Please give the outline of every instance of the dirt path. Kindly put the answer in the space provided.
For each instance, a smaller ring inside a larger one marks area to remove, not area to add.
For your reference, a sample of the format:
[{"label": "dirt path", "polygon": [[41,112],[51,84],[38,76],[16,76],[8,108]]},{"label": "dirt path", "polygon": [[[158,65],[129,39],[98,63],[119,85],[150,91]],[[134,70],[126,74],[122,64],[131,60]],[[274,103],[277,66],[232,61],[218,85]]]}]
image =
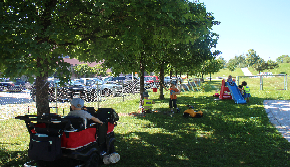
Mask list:
[{"label": "dirt path", "polygon": [[268,117],[270,121],[277,129],[282,135],[282,136],[290,142],[290,100],[265,100],[264,103],[264,107],[268,115]]}]

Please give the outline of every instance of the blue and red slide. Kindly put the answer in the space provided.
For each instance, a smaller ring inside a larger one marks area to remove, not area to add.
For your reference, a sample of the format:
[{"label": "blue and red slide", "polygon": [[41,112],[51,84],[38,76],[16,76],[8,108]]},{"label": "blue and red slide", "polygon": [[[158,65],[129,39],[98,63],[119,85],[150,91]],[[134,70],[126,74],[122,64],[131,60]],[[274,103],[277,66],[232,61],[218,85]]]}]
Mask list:
[{"label": "blue and red slide", "polygon": [[232,97],[235,102],[235,103],[240,104],[246,104],[246,101],[243,97],[235,82],[232,82],[232,85],[227,82],[225,82],[225,86],[229,86],[228,87],[231,93]]}]

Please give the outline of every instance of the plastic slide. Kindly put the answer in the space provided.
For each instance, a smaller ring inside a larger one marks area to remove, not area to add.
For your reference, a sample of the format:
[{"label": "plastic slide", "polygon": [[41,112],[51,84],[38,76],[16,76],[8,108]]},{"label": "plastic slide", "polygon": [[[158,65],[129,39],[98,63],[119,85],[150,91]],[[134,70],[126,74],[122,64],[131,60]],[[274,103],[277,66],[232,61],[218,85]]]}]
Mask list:
[{"label": "plastic slide", "polygon": [[233,100],[236,102],[234,103],[241,104],[246,104],[246,99],[245,101],[243,97],[242,96],[242,95],[235,82],[233,82],[233,85],[228,84],[228,82],[225,82],[225,85],[228,86],[228,87],[231,92],[231,96],[232,94]]}]

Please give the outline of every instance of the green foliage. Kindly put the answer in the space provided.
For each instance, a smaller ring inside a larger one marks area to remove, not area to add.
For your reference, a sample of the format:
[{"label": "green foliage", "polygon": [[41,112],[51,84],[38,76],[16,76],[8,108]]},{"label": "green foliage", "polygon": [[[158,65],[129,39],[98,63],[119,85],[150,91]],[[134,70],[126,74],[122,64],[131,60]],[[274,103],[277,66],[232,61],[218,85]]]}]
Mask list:
[{"label": "green foliage", "polygon": [[266,64],[267,65],[267,69],[272,69],[280,67],[278,66],[280,65],[276,62],[271,60],[268,60]]},{"label": "green foliage", "polygon": [[214,58],[214,59],[204,61],[200,66],[195,69],[195,75],[198,76],[208,75],[208,74],[217,72],[221,69],[223,65],[221,60],[219,59]]},{"label": "green foliage", "polygon": [[283,63],[290,63],[290,59],[289,55],[283,55],[281,56],[276,59],[277,63],[280,63],[278,64]]},{"label": "green foliage", "polygon": [[230,59],[227,65],[227,67],[233,71],[236,69],[234,68],[242,68],[247,67],[246,60],[245,56],[243,55],[239,55],[241,56],[236,56],[232,59]]},{"label": "green foliage", "polygon": [[246,55],[246,64],[249,66],[251,66],[257,63],[259,63],[257,64],[261,63],[261,62],[260,58],[261,59],[259,55],[256,55],[256,51],[253,50],[255,49],[249,49],[247,54]]},{"label": "green foliage", "polygon": [[262,71],[267,68],[266,62],[261,58],[260,58],[256,60],[254,64],[252,64],[252,66],[257,72],[258,70],[260,74],[260,71]]},{"label": "green foliage", "polygon": [[98,64],[93,67],[88,66],[88,64],[78,64],[78,65],[73,67],[74,71],[75,71],[76,75],[78,78],[85,77],[95,77],[96,75],[100,76],[98,75],[105,76],[106,74],[106,69],[101,66],[103,65],[99,64]]},{"label": "green foliage", "polygon": [[227,62],[224,58],[220,56],[218,59],[221,63],[222,64],[221,68],[223,69],[226,68],[227,64]]},{"label": "green foliage", "polygon": [[261,71],[272,69],[277,68],[279,67],[278,63],[274,62],[275,61],[270,60],[266,62],[262,59],[261,59],[253,65],[252,66],[255,70],[260,72]]},{"label": "green foliage", "polygon": [[237,65],[236,61],[234,60],[236,59],[230,59],[227,64],[227,68],[231,71],[234,71],[236,69]]},{"label": "green foliage", "polygon": [[[172,1],[154,1],[150,0],[140,1],[124,0],[104,1],[100,2],[95,0],[71,1],[56,1],[44,0],[35,2],[29,1],[5,1],[1,8],[5,13],[1,17],[0,41],[3,61],[0,61],[0,68],[6,67],[3,74],[8,76],[15,77],[21,75],[35,76],[40,79],[36,81],[39,88],[48,86],[40,82],[45,80],[56,72],[62,82],[66,82],[70,77],[71,73],[69,69],[70,65],[62,61],[62,55],[70,55],[71,58],[76,58],[80,61],[87,62],[103,61],[104,68],[112,68],[116,75],[121,72],[128,73],[134,71],[153,71],[164,65],[170,64],[173,68],[190,67],[185,62],[189,61],[196,65],[219,54],[219,51],[210,52],[217,43],[218,35],[210,31],[213,25],[219,24],[214,18],[211,13],[206,12],[205,4],[186,1],[170,0]],[[43,98],[41,101],[37,100],[38,106],[42,106],[47,100],[45,94],[46,90],[43,88]],[[86,73],[91,71],[84,67],[84,69],[78,72]],[[141,85],[141,94],[143,89]]]},{"label": "green foliage", "polygon": [[91,77],[94,73],[93,74],[93,69],[89,66],[86,64],[79,64],[75,66],[74,67],[74,71],[75,71],[78,78],[83,77]]}]

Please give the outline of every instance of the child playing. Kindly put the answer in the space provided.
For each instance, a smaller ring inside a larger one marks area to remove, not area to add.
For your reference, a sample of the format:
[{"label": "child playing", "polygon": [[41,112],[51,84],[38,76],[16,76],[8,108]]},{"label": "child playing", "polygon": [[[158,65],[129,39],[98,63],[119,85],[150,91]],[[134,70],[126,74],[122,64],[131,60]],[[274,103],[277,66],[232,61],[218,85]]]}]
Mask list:
[{"label": "child playing", "polygon": [[240,91],[241,95],[243,95],[243,89],[242,91],[243,86],[241,85],[239,85],[238,88]]},{"label": "child playing", "polygon": [[147,98],[149,97],[148,92],[143,92],[143,95],[144,99],[142,100],[142,104],[144,111],[144,113],[148,113],[152,112],[152,104],[154,104],[156,103],[152,100]]},{"label": "child playing", "polygon": [[232,77],[233,76],[229,75],[227,81],[231,86],[233,81],[232,78]]},{"label": "child playing", "polygon": [[99,119],[92,116],[91,115],[91,114],[86,111],[85,111],[81,109],[84,105],[84,100],[83,100],[79,98],[74,98],[73,100],[72,98],[71,104],[72,112],[71,110],[68,114],[68,116],[74,116],[79,117],[84,119],[84,123],[86,124],[87,120],[85,119],[90,119],[98,123],[104,124],[103,123],[103,122],[99,120]]},{"label": "child playing", "polygon": [[[169,88],[170,92],[169,108],[170,108],[172,113],[174,113],[173,108],[174,107],[177,111],[178,113],[179,111],[179,109],[177,107],[177,102],[176,104],[177,100],[177,96],[175,95],[180,95],[180,92],[176,87],[174,82],[171,82],[171,87]],[[169,90],[163,85],[162,85],[167,92]]]},{"label": "child playing", "polygon": [[243,88],[242,86],[242,89],[239,89],[244,91],[244,95],[243,96],[245,100],[247,97],[247,102],[249,102],[249,97],[251,97],[250,94],[250,89],[247,85],[247,82],[243,81],[242,84]]}]

